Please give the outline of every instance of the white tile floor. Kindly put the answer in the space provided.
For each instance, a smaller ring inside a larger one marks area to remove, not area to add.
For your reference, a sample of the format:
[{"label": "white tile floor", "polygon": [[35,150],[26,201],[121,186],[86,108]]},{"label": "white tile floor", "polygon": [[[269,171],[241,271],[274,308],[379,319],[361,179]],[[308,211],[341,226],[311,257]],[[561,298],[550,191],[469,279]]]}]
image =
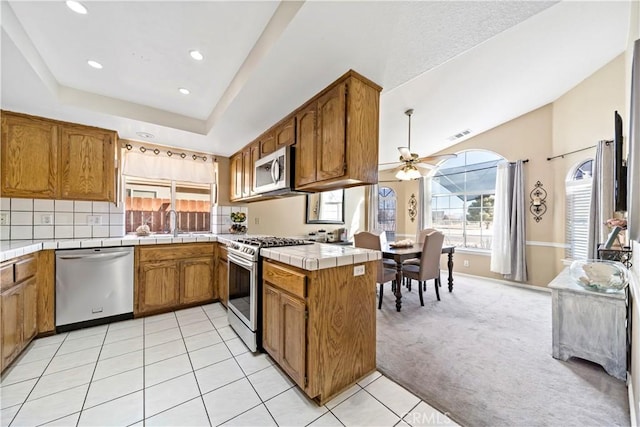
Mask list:
[{"label": "white tile floor", "polygon": [[175,312],[80,330],[35,340],[3,376],[0,383],[0,426],[86,426],[214,426],[219,425],[242,426],[336,426],[455,425],[452,421],[400,386],[376,372],[351,387],[322,407],[309,400],[273,362],[267,354],[251,354],[227,324],[225,309],[218,303]]}]

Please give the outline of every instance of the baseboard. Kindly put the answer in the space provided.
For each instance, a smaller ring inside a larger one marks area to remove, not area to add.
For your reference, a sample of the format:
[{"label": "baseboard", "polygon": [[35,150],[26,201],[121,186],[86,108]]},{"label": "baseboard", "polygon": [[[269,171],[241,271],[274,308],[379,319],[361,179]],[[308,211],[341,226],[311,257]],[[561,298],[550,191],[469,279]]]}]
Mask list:
[{"label": "baseboard", "polygon": [[[549,293],[551,292],[551,289],[544,287],[531,285],[500,279],[463,273],[455,272],[455,276],[464,276],[484,280],[490,281],[496,283],[503,284],[516,287],[537,291]],[[454,290],[455,288],[455,277],[454,279]]]},{"label": "baseboard", "polygon": [[[630,419],[632,427],[636,427],[638,426],[636,417],[635,406],[634,404],[635,400],[634,394],[633,385],[632,381],[628,380],[627,382],[629,405]],[[631,377],[629,373],[627,373],[627,378],[630,379]]]}]

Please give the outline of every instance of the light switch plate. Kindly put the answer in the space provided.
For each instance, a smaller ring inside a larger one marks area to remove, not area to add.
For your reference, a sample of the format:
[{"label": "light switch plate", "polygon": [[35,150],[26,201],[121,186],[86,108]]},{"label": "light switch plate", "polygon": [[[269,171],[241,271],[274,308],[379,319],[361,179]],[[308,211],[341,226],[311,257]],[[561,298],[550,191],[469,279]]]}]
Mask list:
[{"label": "light switch plate", "polygon": [[0,225],[9,225],[9,214],[7,213],[1,213],[0,216]]},{"label": "light switch plate", "polygon": [[90,225],[102,225],[102,217],[99,215],[87,215],[87,224]]},{"label": "light switch plate", "polygon": [[354,266],[354,276],[358,276],[366,274],[365,273],[365,266],[363,265],[356,265],[358,266]]},{"label": "light switch plate", "polygon": [[53,215],[51,214],[47,214],[45,215],[41,215],[41,224],[49,225],[53,224]]}]

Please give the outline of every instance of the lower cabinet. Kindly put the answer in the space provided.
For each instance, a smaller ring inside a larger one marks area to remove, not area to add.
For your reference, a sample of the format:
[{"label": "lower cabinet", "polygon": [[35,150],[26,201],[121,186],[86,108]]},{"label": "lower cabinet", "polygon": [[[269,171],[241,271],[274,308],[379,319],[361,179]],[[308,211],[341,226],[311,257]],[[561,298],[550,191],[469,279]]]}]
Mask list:
[{"label": "lower cabinet", "polygon": [[219,298],[221,303],[226,307],[228,302],[228,266],[227,251],[226,247],[222,244],[218,244],[217,269],[217,285]]},{"label": "lower cabinet", "polygon": [[264,260],[263,267],[262,306],[263,310],[262,347],[305,393],[321,405],[349,387],[376,368],[376,310],[375,281],[376,263],[372,261],[358,264],[364,268],[364,274],[354,277],[354,265],[350,265],[311,271],[304,270],[272,260]]},{"label": "lower cabinet", "polygon": [[158,245],[151,247],[137,247],[135,261],[137,270],[135,288],[135,300],[134,315],[141,315],[173,310],[185,306],[209,302],[218,297],[214,281],[214,248],[212,243],[193,244]]},{"label": "lower cabinet", "polygon": [[37,270],[37,254],[22,257],[3,263],[0,267],[3,271],[0,298],[0,371],[5,369],[12,362],[37,334],[38,328],[37,320],[38,312],[38,294],[36,274]]}]

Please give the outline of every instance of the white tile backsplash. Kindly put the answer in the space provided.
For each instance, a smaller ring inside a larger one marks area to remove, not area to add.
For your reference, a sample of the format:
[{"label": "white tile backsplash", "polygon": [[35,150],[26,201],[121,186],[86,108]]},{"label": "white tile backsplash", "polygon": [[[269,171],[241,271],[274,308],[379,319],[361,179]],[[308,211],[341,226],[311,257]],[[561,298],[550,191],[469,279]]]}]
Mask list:
[{"label": "white tile backsplash", "polygon": [[111,226],[110,227],[110,237],[120,237],[124,236],[125,232],[124,234],[125,226],[123,225],[113,225]]},{"label": "white tile backsplash", "polygon": [[16,240],[29,239],[33,239],[33,226],[29,225],[30,226],[12,225],[10,227],[11,239]]},{"label": "white tile backsplash", "polygon": [[11,211],[33,211],[33,199],[24,199],[12,198],[11,201]]},{"label": "white tile backsplash", "polygon": [[118,213],[123,214],[125,211],[124,206],[122,203],[118,206],[112,203],[110,203],[109,213]]},{"label": "white tile backsplash", "polygon": [[2,197],[1,199],[0,197],[0,210],[7,211],[11,210],[10,209],[11,199]]},{"label": "white tile backsplash", "polygon": [[92,237],[95,238],[104,238],[109,237],[110,229],[111,228],[107,225],[103,225],[99,226],[93,226],[93,232]]},{"label": "white tile backsplash", "polygon": [[29,226],[33,225],[33,212],[11,211],[11,222],[10,224],[15,226],[22,225],[29,225]]},{"label": "white tile backsplash", "polygon": [[36,211],[41,212],[43,211],[50,212],[54,211],[54,201],[52,200],[34,199],[34,203],[33,210]]},{"label": "white tile backsplash", "polygon": [[[42,211],[44,212],[34,212],[34,216],[33,221],[34,221],[34,225],[49,225],[53,226],[54,224],[54,219],[55,217],[54,212],[46,212]],[[49,221],[47,224],[47,220]]]},{"label": "white tile backsplash", "polygon": [[111,213],[109,216],[109,224],[112,225],[123,225],[124,223],[124,214],[120,213]]},{"label": "white tile backsplash", "polygon": [[2,225],[1,227],[0,225],[0,240],[9,240],[10,238],[10,226],[6,225]]},{"label": "white tile backsplash", "polygon": [[93,202],[92,211],[94,213],[109,213],[109,211],[111,203],[107,202]]},{"label": "white tile backsplash", "polygon": [[75,226],[74,227],[74,238],[91,238],[92,236],[92,227],[87,225],[77,225]]},{"label": "white tile backsplash", "polygon": [[73,224],[76,225],[88,225],[88,219],[87,217],[92,214],[91,213],[77,212],[74,213],[74,217]]},{"label": "white tile backsplash", "polygon": [[73,225],[73,213],[67,212],[56,212],[55,214],[54,221],[54,225]]},{"label": "white tile backsplash", "polygon": [[74,205],[73,201],[59,200],[55,200],[55,211],[58,212],[73,212]]},{"label": "white tile backsplash", "polygon": [[73,238],[73,226],[71,225],[56,225],[54,231],[54,236],[56,239],[63,238]]},{"label": "white tile backsplash", "polygon": [[42,226],[37,225],[33,227],[34,232],[33,237],[35,239],[53,239],[54,237],[54,226]]},{"label": "white tile backsplash", "polygon": [[80,212],[91,213],[92,211],[92,202],[88,201],[74,201],[74,212]]}]

